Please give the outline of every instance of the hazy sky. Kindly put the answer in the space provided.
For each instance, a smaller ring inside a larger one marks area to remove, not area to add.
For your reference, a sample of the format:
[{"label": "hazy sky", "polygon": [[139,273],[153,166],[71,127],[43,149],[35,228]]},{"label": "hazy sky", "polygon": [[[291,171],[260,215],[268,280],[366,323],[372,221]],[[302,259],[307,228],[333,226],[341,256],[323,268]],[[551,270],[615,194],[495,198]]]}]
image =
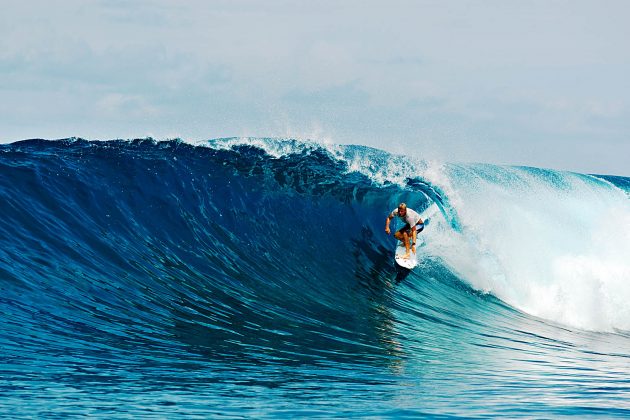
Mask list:
[{"label": "hazy sky", "polygon": [[36,137],[47,138],[81,137],[95,139],[146,137],[178,137],[193,140],[232,136],[292,137],[366,145],[432,159],[531,165],[595,173],[630,175],[630,1],[498,0],[472,1],[168,1],[114,0],[40,1],[0,0],[0,142]]}]

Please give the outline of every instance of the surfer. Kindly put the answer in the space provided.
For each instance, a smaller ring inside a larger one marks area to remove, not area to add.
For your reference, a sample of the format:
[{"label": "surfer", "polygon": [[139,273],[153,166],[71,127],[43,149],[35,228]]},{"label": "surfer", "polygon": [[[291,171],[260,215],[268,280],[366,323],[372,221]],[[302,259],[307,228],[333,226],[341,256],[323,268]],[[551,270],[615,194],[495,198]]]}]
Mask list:
[{"label": "surfer", "polygon": [[416,242],[417,232],[421,232],[424,228],[424,222],[417,212],[407,207],[405,203],[400,203],[398,207],[391,212],[386,219],[385,232],[389,235],[391,231],[389,226],[392,219],[397,216],[401,218],[406,224],[394,234],[395,238],[403,242],[406,249],[406,255],[402,258],[407,259],[410,257],[410,251],[409,238],[412,237],[411,251],[415,254],[416,252]]}]

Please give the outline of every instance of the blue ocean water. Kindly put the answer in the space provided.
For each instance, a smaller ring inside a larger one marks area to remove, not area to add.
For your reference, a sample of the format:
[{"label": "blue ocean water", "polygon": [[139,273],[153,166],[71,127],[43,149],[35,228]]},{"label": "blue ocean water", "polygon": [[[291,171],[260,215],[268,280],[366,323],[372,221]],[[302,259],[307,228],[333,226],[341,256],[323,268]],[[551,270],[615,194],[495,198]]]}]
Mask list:
[{"label": "blue ocean water", "polygon": [[[523,167],[452,164],[415,160],[360,146],[319,145],[293,140],[257,139],[222,139],[194,145],[179,141],[157,142],[150,140],[92,142],[70,138],[58,141],[31,140],[0,146],[0,315],[0,413],[12,417],[58,417],[76,415],[127,417],[402,417],[630,417],[630,178],[586,175]],[[385,217],[401,201],[429,216],[415,271],[398,271],[393,264],[394,239],[384,233]]]}]

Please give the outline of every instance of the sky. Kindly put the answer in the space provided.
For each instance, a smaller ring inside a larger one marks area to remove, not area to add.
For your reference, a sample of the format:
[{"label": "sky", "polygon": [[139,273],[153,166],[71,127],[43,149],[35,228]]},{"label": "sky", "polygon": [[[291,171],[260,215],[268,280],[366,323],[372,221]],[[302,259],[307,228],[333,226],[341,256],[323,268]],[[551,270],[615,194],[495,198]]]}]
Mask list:
[{"label": "sky", "polygon": [[74,136],[91,139],[153,137],[157,139],[178,138],[191,141],[237,136],[298,138],[342,144],[361,144],[429,160],[524,165],[591,173],[630,176],[630,1],[500,0],[328,1],[98,0],[0,0],[0,143],[30,138],[65,138]]}]

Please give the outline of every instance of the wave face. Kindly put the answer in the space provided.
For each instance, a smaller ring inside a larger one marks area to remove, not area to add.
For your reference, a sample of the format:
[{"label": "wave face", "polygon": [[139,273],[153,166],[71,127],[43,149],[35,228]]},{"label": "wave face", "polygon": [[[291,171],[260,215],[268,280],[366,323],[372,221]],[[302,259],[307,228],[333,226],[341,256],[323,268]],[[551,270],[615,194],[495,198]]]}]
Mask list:
[{"label": "wave face", "polygon": [[[434,415],[554,417],[568,415],[630,416],[630,178],[583,175],[531,168],[440,164],[413,160],[362,146],[324,146],[292,140],[256,139],[221,139],[194,146],[180,141],[158,142],[150,140],[93,142],[69,139],[57,141],[31,140],[0,146],[0,311],[5,322],[0,332],[1,386],[0,411],[23,416],[65,415],[256,416],[405,416]],[[393,264],[394,239],[383,232],[385,217],[402,200],[429,217],[419,250],[420,266],[411,272],[396,271]]]}]

